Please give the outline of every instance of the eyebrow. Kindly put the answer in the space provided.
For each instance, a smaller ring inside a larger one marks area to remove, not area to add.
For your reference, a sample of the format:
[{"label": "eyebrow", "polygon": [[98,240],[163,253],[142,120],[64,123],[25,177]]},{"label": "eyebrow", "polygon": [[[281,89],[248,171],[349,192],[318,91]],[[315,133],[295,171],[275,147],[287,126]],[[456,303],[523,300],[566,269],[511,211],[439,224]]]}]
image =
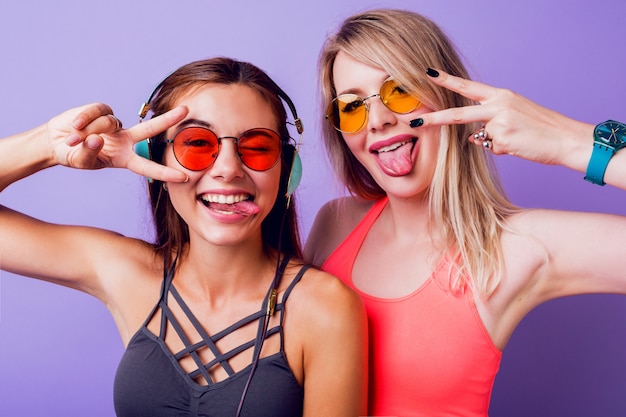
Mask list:
[{"label": "eyebrow", "polygon": [[[353,87],[340,92],[336,91],[336,95],[338,96],[344,94],[353,94],[358,96],[361,97],[369,96],[371,94],[367,94],[363,91],[361,91],[360,87]],[[379,89],[380,91],[380,86],[386,81],[391,78],[394,78],[389,75],[386,75],[385,77],[380,80]],[[372,94],[377,94],[380,92],[378,91],[376,92]]]},{"label": "eyebrow", "polygon": [[360,97],[365,94],[359,94],[359,90],[353,88],[346,90],[345,90],[341,92],[337,92],[335,96],[339,96],[347,94],[352,94]]},{"label": "eyebrow", "polygon": [[212,128],[212,124],[208,122],[198,119],[190,118],[192,119],[187,119],[181,122],[176,128],[178,130],[191,126],[199,126],[204,127],[210,129]]}]

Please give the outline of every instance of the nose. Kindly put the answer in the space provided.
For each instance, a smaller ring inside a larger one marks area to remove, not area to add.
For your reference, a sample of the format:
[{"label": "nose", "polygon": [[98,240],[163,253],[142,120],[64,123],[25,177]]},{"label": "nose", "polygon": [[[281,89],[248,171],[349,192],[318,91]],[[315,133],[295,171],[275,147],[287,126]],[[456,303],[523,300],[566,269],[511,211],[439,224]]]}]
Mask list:
[{"label": "nose", "polygon": [[379,93],[368,97],[368,114],[367,127],[369,131],[374,131],[382,129],[388,125],[394,125],[397,120],[394,112],[393,112],[386,107],[382,101]]},{"label": "nose", "polygon": [[239,156],[236,142],[237,138],[223,137],[220,140],[220,146],[218,155],[210,170],[211,175],[215,178],[220,178],[227,182],[244,176],[243,164]]}]

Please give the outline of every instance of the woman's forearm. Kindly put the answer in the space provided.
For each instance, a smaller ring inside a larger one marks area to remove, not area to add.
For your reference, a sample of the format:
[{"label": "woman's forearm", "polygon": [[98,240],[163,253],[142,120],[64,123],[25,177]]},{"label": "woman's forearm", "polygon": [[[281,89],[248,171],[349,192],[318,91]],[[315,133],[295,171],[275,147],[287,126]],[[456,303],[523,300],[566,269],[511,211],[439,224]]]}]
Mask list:
[{"label": "woman's forearm", "polygon": [[27,131],[6,138],[0,139],[0,192],[13,183],[21,179],[29,176],[43,169],[56,165],[55,159],[48,140],[47,123]]}]

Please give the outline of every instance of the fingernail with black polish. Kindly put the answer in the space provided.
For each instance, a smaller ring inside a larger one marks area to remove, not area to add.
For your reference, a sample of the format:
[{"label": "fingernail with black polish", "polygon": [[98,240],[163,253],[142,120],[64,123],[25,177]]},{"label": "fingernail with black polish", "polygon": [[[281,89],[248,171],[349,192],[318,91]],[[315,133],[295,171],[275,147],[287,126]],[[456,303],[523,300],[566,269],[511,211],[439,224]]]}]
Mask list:
[{"label": "fingernail with black polish", "polygon": [[410,121],[410,127],[415,128],[420,126],[423,125],[424,121],[422,118],[418,118]]},{"label": "fingernail with black polish", "polygon": [[426,72],[428,76],[435,78],[439,76],[439,72],[431,68],[428,68]]}]

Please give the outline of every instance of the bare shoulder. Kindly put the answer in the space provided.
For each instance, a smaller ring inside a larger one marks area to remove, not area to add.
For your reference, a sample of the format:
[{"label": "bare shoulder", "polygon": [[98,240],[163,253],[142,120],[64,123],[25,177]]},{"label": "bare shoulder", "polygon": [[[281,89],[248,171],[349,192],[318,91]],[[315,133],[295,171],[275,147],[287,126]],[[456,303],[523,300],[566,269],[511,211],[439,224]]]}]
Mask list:
[{"label": "bare shoulder", "polygon": [[328,202],[321,207],[314,222],[306,242],[304,250],[305,259],[317,266],[321,266],[330,254],[349,234],[359,223],[374,203],[374,201],[368,201],[352,197],[342,197]]},{"label": "bare shoulder", "polygon": [[[163,267],[162,256],[158,255],[152,244],[139,239],[122,236],[108,240],[108,249],[102,251],[108,255],[99,259],[100,264],[99,267],[101,274],[109,280],[115,280],[115,277],[119,277],[122,281],[134,272],[141,272],[140,276],[146,275],[151,276],[157,271],[162,271]],[[115,262],[110,261],[115,258]]]},{"label": "bare shoulder", "polygon": [[525,209],[507,218],[507,226],[503,232],[501,242],[507,274],[507,279],[501,280],[501,290],[509,287],[513,294],[531,284],[532,277],[545,265],[549,258],[548,245],[543,236],[550,228],[554,227],[555,220],[559,218],[561,212],[541,209]]},{"label": "bare shoulder", "polygon": [[366,415],[366,402],[368,365],[367,320],[364,307],[359,296],[343,284],[340,280],[329,274],[309,267],[287,301],[285,325],[285,348],[290,364],[296,368],[294,372],[303,383],[305,391],[305,415],[342,416]]},{"label": "bare shoulder", "polygon": [[526,209],[523,209],[507,218],[507,223],[514,228],[522,232],[526,231],[529,232],[536,228],[542,229],[543,223],[551,221],[563,215],[571,212],[549,209],[530,208]]},{"label": "bare shoulder", "polygon": [[297,315],[297,322],[310,324],[310,328],[326,329],[330,326],[343,326],[353,324],[365,317],[364,307],[360,296],[334,276],[311,266],[306,272],[298,284],[294,288],[288,302],[290,311]]},{"label": "bare shoulder", "polygon": [[109,251],[109,259],[102,258],[99,267],[99,293],[95,294],[107,307],[113,316],[123,341],[125,345],[147,317],[148,313],[158,301],[163,277],[164,265],[162,256],[156,252],[151,244],[139,239],[119,237],[116,242],[115,248]]},{"label": "bare shoulder", "polygon": [[108,276],[113,275],[113,271],[117,272],[129,268],[133,269],[137,265],[143,265],[152,264],[155,252],[153,246],[147,242],[136,238],[125,236],[113,231],[86,227],[79,227],[79,230],[72,236],[74,240],[82,242],[85,247],[82,249],[89,258],[93,268],[100,280],[107,279],[112,279]]}]

